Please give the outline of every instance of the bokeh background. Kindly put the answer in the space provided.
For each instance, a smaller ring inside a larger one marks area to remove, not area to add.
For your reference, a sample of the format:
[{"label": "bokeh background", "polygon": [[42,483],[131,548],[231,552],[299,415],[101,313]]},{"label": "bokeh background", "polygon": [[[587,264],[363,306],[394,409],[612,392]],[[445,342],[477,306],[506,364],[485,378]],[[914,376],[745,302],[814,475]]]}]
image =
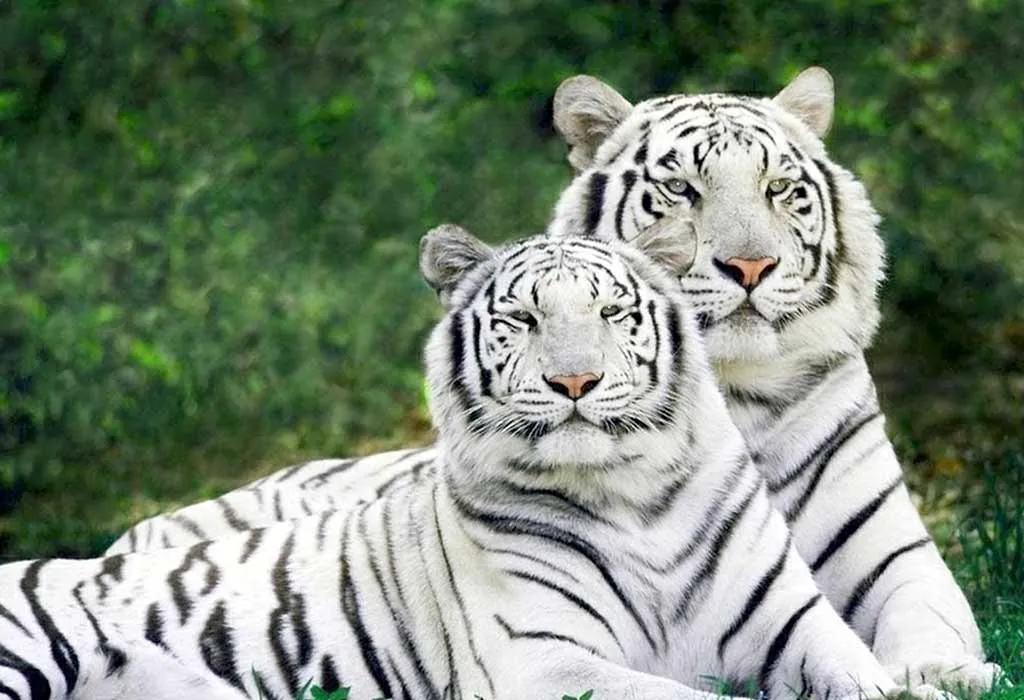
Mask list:
[{"label": "bokeh background", "polygon": [[807,64],[825,65],[837,79],[837,113],[829,144],[833,157],[863,178],[884,221],[892,268],[884,294],[885,322],[871,357],[894,439],[929,522],[978,607],[1021,605],[1024,420],[1024,2],[993,0],[668,1],[470,0],[125,0],[102,3],[18,0],[0,6],[0,558],[95,554],[138,518],[207,497],[287,463],[431,440],[422,405],[421,344],[439,309],[416,273],[417,239],[439,222],[455,221],[494,241],[539,231],[571,174],[549,113],[558,82],[580,71],[598,75],[634,99],[670,92],[713,90],[772,95]]}]

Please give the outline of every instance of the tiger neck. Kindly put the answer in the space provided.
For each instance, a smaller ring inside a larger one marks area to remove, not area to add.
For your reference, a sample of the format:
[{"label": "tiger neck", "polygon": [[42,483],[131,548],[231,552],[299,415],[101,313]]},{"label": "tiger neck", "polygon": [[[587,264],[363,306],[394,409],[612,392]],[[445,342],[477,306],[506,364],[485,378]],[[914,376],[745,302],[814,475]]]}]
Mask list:
[{"label": "tiger neck", "polygon": [[757,453],[768,435],[773,439],[783,439],[800,422],[796,419],[809,411],[815,412],[822,422],[829,420],[829,412],[845,413],[854,405],[870,404],[869,408],[877,411],[877,398],[864,353],[859,352],[811,359],[750,364],[718,362],[712,364],[726,400],[730,415],[742,433],[751,451]]},{"label": "tiger neck", "polygon": [[733,422],[721,394],[709,374],[694,388],[692,409],[679,411],[675,421],[658,430],[640,431],[622,439],[620,459],[609,464],[544,466],[524,464],[514,452],[503,453],[501,448],[490,444],[446,440],[444,434],[438,444],[439,460],[447,490],[454,499],[473,503],[515,518],[531,511],[539,518],[598,524],[615,522],[623,526],[637,523],[638,515],[664,499],[667,493],[675,496],[679,485],[701,471],[717,472],[722,462],[733,461],[746,452],[742,435]]}]

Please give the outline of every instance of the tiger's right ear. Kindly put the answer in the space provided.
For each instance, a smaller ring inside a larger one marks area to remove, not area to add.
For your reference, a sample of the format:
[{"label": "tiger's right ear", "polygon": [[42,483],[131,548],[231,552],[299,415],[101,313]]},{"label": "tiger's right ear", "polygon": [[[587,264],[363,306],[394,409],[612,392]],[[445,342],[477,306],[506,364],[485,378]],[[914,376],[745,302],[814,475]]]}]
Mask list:
[{"label": "tiger's right ear", "polygon": [[597,150],[617,126],[623,122],[633,109],[632,104],[610,86],[595,78],[585,75],[579,75],[567,79],[559,85],[553,99],[553,119],[555,127],[571,148],[567,159],[577,172],[585,170],[591,166]]},{"label": "tiger's right ear", "polygon": [[492,257],[493,250],[464,229],[452,224],[443,224],[431,230],[421,238],[419,265],[421,273],[428,284],[436,291],[443,306],[449,309],[451,293],[466,273],[480,263]]}]

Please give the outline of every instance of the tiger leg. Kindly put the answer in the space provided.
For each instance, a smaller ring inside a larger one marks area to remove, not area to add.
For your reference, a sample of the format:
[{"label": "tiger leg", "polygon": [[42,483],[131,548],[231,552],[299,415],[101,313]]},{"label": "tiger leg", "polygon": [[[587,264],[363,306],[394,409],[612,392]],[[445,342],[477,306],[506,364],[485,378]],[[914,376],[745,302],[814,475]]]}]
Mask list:
[{"label": "tiger leg", "polygon": [[[977,656],[964,653],[964,648],[970,646],[950,621],[962,607],[954,605],[952,610],[941,600],[930,600],[931,590],[922,591],[919,586],[905,585],[892,590],[878,615],[873,646],[875,654],[898,683],[925,684],[946,688],[963,698],[976,697],[991,688],[1003,673],[998,665],[984,662]],[[947,635],[936,635],[936,628],[944,629]]]}]

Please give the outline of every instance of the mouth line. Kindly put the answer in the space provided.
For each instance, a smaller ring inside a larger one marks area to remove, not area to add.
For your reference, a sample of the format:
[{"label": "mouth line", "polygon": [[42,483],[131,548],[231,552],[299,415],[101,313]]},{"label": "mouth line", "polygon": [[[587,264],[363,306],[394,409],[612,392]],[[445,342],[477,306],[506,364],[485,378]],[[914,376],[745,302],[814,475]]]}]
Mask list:
[{"label": "mouth line", "polygon": [[698,324],[701,331],[728,321],[737,321],[741,322],[750,321],[763,321],[767,323],[772,323],[769,319],[755,307],[748,297],[739,305],[725,315],[717,318],[713,317],[710,313],[704,313],[698,314]]},{"label": "mouth line", "polygon": [[589,426],[596,428],[601,428],[599,426],[585,417],[579,412],[578,408],[574,406],[572,414],[567,418],[558,424],[555,428],[569,427],[579,425]]}]

